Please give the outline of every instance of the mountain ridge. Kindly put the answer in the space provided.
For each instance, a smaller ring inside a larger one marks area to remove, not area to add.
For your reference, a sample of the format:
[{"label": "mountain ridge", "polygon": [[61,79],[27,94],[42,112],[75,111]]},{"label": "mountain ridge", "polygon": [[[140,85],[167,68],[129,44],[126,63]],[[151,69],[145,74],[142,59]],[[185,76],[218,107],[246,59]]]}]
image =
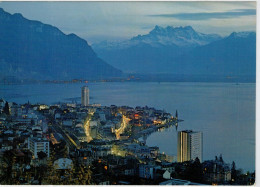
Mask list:
[{"label": "mountain ridge", "polygon": [[[120,67],[123,71],[131,73],[142,73],[147,74],[154,73],[164,73],[194,75],[203,74],[201,75],[211,74],[225,76],[234,76],[255,75],[256,57],[256,32],[234,32],[223,38],[218,35],[210,34],[209,35],[197,32],[190,26],[182,27],[171,27],[169,26],[164,28],[157,26],[146,35],[139,35],[123,43],[123,42],[118,45],[109,45],[109,43],[100,48],[96,45],[92,46],[99,56],[106,60],[115,67]],[[175,40],[170,42],[171,38],[167,38],[168,42],[167,41],[160,45],[149,45],[152,43],[146,42],[137,42],[133,45],[125,45],[125,47],[121,47],[120,44],[129,44],[126,42],[138,40],[141,41],[145,38],[150,37],[151,33],[154,38],[160,39],[162,36],[171,34],[178,37],[185,36],[182,40],[186,39],[191,42],[191,45],[178,45]],[[203,43],[203,36],[209,42]],[[214,39],[209,41],[207,37],[208,35]],[[215,59],[213,64],[212,58]],[[168,31],[170,30],[174,30],[174,32]],[[109,46],[107,50],[105,46]],[[219,63],[219,67],[215,64]],[[203,63],[207,68],[203,67]],[[215,66],[216,71],[213,70]]]},{"label": "mountain ridge", "polygon": [[[170,45],[184,47],[194,47],[202,45],[205,45],[209,43],[223,38],[219,35],[215,34],[207,34],[196,32],[191,26],[179,27],[168,26],[164,28],[157,25],[156,25],[153,30],[151,30],[148,34],[142,35],[138,35],[131,38],[131,39],[120,42],[106,42],[107,46],[112,47],[116,47],[125,48],[133,46],[144,43],[156,47],[162,45]],[[93,48],[106,48],[106,46],[104,46],[105,42],[99,42],[101,43],[92,44]]]},{"label": "mountain ridge", "polygon": [[194,74],[192,75],[206,73],[209,75],[235,76],[256,76],[256,32],[247,32],[247,37],[243,34],[246,32],[233,32],[228,36],[218,41],[213,42],[204,46],[200,46],[189,52],[189,56],[185,54],[174,59],[176,65],[175,66],[176,71],[180,71],[185,75]]},{"label": "mountain ridge", "polygon": [[25,19],[22,14],[16,13],[12,15],[0,8],[0,43],[0,79],[13,76],[23,79],[57,80],[86,79],[101,79],[117,77],[121,77],[125,75],[121,70],[127,73],[160,74],[191,75],[238,76],[255,76],[256,62],[256,32],[234,32],[224,38],[216,34],[205,34],[195,31],[191,26],[177,27],[168,26],[163,28],[157,25],[148,34],[135,36],[129,40],[114,43],[106,42],[101,43],[101,48],[94,44],[90,46],[87,41],[79,37],[73,33],[65,34],[56,27],[38,21]]},{"label": "mountain ridge", "polygon": [[[0,8],[0,19],[1,23],[0,28],[0,40],[2,44],[0,47],[0,64],[2,77],[7,76],[15,76],[19,78],[34,79],[62,79],[67,80],[76,78],[77,79],[101,79],[109,77],[116,77],[122,75],[122,71],[115,68],[108,64],[97,56],[93,49],[88,45],[87,41],[79,37],[73,33],[66,35],[58,28],[48,24],[45,24],[39,21],[29,20],[23,17],[22,14],[16,13],[12,15]],[[13,55],[14,51],[16,55]]]}]

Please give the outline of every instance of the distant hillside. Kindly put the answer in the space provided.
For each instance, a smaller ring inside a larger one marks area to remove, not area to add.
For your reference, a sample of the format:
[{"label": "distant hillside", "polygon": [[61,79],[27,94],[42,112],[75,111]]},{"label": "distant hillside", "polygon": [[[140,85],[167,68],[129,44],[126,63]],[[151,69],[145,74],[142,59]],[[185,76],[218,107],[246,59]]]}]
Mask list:
[{"label": "distant hillside", "polygon": [[209,43],[222,39],[222,37],[216,34],[205,34],[197,32],[190,26],[182,27],[174,27],[168,26],[164,28],[156,25],[153,30],[151,30],[148,34],[144,35],[139,35],[132,38],[132,39],[117,43],[101,42],[102,43],[93,44],[94,49],[95,48],[102,49],[115,49],[113,48],[121,49],[142,45],[148,45],[152,47],[170,46],[189,47],[194,47],[208,44]]},{"label": "distant hillside", "polygon": [[105,59],[112,65],[116,67],[120,67],[124,71],[128,72],[149,73],[163,73],[161,67],[162,66],[170,61],[175,57],[183,54],[189,51],[195,47],[208,44],[208,43],[222,39],[219,35],[215,34],[205,34],[197,32],[190,26],[182,27],[171,27],[169,26],[164,28],[159,26],[155,26],[155,28],[145,35],[139,35],[129,40],[117,43],[102,42],[97,44],[92,45],[93,48],[97,53],[100,57]]},{"label": "distant hillside", "polygon": [[190,26],[184,27],[169,27],[164,28],[157,26],[146,35],[141,35],[134,37],[130,40],[118,43],[103,42],[99,44],[94,44],[93,47],[99,56],[115,67],[120,67],[123,71],[127,72],[143,74],[164,74],[187,75],[196,75],[203,76],[208,75],[213,76],[255,76],[256,64],[256,34],[253,32],[232,33],[230,36],[223,38],[215,34],[205,34],[197,32]]},{"label": "distant hillside", "polygon": [[165,67],[165,72],[168,68],[166,67],[173,67],[172,72],[180,72],[187,75],[209,75],[228,76],[232,77],[247,76],[256,76],[256,32],[242,32],[238,33],[234,32],[229,36],[223,39],[209,44],[204,46],[198,47],[192,50],[188,53],[179,56],[174,59],[174,67],[170,61]]},{"label": "distant hillside", "polygon": [[50,25],[44,24],[38,21],[33,21],[26,19],[20,14],[15,14],[11,15],[0,8],[0,71],[0,78],[7,76],[13,76],[22,79],[35,79],[39,80],[56,79],[60,80],[77,79],[98,79],[122,76],[122,72],[108,64],[96,56],[95,52],[91,48],[86,41],[73,34],[66,35],[57,28]]}]

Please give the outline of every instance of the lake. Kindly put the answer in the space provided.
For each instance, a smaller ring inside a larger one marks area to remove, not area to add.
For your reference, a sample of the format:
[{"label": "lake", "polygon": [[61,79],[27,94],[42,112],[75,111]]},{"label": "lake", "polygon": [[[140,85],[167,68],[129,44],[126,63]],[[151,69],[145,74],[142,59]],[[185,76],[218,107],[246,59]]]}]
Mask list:
[{"label": "lake", "polygon": [[[179,117],[185,121],[179,123],[178,130],[190,130],[203,132],[203,160],[214,159],[216,155],[222,154],[224,161],[230,163],[234,160],[238,168],[242,168],[245,171],[255,171],[255,97],[256,87],[255,83],[209,83],[167,82],[116,82],[112,83],[89,83],[90,95],[90,103],[98,103],[108,106],[112,104],[118,105],[139,106],[147,106],[165,110],[174,115],[177,108]],[[26,85],[0,85],[0,97],[10,102],[15,102],[22,104],[26,102],[50,104],[60,102],[67,102],[76,101],[80,104],[81,88],[84,84],[30,84]],[[173,126],[161,132],[155,132],[147,138],[147,146],[160,146],[160,151],[170,155],[177,155],[177,132]]]}]

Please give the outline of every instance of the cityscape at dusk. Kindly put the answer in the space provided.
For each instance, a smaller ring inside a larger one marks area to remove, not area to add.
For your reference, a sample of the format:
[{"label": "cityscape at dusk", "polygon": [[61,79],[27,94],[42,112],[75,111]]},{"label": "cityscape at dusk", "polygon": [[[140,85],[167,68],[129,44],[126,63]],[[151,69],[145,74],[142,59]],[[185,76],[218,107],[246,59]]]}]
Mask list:
[{"label": "cityscape at dusk", "polygon": [[105,2],[56,2],[52,1],[30,2],[5,2],[0,2],[0,170],[0,185],[255,185],[256,157],[256,1],[200,1]]}]

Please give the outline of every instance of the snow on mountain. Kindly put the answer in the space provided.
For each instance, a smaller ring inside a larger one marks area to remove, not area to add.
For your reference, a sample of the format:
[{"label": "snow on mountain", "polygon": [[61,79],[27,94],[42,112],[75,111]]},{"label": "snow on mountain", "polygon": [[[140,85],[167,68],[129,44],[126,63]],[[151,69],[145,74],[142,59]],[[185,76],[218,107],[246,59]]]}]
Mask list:
[{"label": "snow on mountain", "polygon": [[205,45],[214,41],[220,40],[221,38],[222,37],[216,34],[205,34],[197,32],[190,26],[181,27],[176,27],[168,26],[164,28],[156,25],[153,30],[151,30],[148,34],[144,35],[139,35],[132,38],[132,39],[121,42],[116,42],[112,43],[108,42],[102,42],[98,44],[93,44],[93,48],[105,48],[110,49],[114,48],[121,49],[130,47],[138,45],[149,45],[152,47],[170,46],[189,47],[193,47]]}]

